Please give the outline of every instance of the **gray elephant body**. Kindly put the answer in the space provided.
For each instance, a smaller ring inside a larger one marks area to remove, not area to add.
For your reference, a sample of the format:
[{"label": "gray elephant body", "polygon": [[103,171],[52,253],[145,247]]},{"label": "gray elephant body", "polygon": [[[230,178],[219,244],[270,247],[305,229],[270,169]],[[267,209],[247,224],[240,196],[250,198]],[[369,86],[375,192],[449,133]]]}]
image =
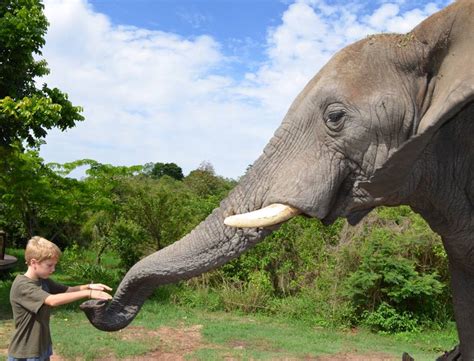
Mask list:
[{"label": "gray elephant body", "polygon": [[353,225],[378,205],[409,205],[426,219],[432,228],[441,235],[449,258],[456,320],[463,360],[474,360],[474,44],[474,1],[460,0],[424,21],[411,32],[405,35],[389,34],[369,37],[343,49],[314,77],[294,101],[282,123],[259,158],[239,184],[212,214],[194,230],[178,242],[143,259],[127,273],[110,304],[90,301],[81,306],[95,327],[108,331],[120,329],[131,322],[145,300],[157,286],[190,278],[221,265],[245,251],[272,231],[268,228],[231,228],[222,223],[227,216],[253,211],[275,203],[282,203],[297,209],[306,216],[317,218],[329,224],[339,217],[346,217]]}]

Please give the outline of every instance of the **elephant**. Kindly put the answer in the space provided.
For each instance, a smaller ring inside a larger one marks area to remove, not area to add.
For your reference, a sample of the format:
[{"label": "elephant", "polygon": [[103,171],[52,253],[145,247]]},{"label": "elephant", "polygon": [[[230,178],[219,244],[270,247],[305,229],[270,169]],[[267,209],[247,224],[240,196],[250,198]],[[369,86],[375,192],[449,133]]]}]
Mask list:
[{"label": "elephant", "polygon": [[100,330],[115,331],[129,325],[156,287],[191,278],[225,264],[261,241],[284,222],[298,214],[330,224],[341,216],[354,226],[375,207],[407,205],[422,216],[441,237],[448,256],[459,345],[453,359],[474,360],[474,15],[474,0],[458,0],[429,17],[406,34],[380,34],[366,37],[338,51],[309,82],[293,102],[281,123],[259,157],[231,192],[210,215],[193,230],[175,243],[140,260],[125,275],[111,301],[88,301],[80,305],[92,324]]}]

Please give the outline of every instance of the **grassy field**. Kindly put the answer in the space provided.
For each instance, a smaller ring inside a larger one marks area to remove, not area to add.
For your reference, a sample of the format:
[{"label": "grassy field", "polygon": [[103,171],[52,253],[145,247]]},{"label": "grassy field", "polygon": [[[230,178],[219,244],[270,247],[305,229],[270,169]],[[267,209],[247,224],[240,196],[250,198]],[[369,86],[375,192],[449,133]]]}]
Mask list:
[{"label": "grassy field", "polygon": [[[130,326],[120,332],[108,333],[99,331],[92,327],[78,307],[78,303],[54,309],[51,325],[55,354],[54,360],[109,360],[123,359],[144,360],[188,360],[355,360],[376,361],[374,360],[400,360],[403,352],[409,352],[417,361],[432,360],[455,345],[457,338],[453,324],[447,330],[417,334],[379,335],[371,333],[363,329],[339,330],[324,329],[292,321],[266,316],[219,312],[210,312],[199,309],[173,305],[169,302],[155,299],[146,302],[142,310]],[[13,324],[8,300],[8,296],[11,280],[4,280],[0,284],[0,358],[6,356],[9,338],[13,329]],[[56,280],[70,283],[66,276],[58,272]],[[15,271],[22,272],[24,266],[20,263]]]}]

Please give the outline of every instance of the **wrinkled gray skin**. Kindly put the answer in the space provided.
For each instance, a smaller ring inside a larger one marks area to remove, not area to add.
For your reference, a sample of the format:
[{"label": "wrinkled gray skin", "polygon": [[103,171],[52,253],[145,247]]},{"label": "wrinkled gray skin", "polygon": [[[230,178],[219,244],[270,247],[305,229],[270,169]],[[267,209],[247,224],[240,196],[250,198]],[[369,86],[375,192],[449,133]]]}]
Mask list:
[{"label": "wrinkled gray skin", "polygon": [[377,205],[409,205],[426,219],[432,228],[441,235],[449,257],[455,312],[463,360],[474,360],[474,34],[474,1],[461,0],[425,20],[410,33],[372,36],[344,48],[315,76],[298,96],[262,154],[239,184],[212,214],[189,234],[174,244],[143,259],[129,270],[111,302],[89,301],[81,305],[93,324],[102,331],[120,330],[131,322],[146,299],[157,286],[190,278],[217,267],[240,255],[270,233],[269,229],[245,229],[226,227],[223,222],[226,216],[255,210],[273,203],[282,203],[298,208],[304,214],[329,224],[339,217],[345,217],[354,225]]}]

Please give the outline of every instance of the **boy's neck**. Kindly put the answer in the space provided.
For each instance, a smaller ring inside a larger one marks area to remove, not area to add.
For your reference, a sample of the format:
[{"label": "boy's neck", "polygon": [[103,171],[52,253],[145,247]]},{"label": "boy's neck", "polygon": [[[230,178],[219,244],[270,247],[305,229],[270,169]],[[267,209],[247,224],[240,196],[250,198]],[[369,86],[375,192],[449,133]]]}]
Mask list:
[{"label": "boy's neck", "polygon": [[28,269],[25,273],[24,275],[29,278],[36,281],[39,280],[39,277],[37,276],[35,271],[30,267],[28,267]]}]

